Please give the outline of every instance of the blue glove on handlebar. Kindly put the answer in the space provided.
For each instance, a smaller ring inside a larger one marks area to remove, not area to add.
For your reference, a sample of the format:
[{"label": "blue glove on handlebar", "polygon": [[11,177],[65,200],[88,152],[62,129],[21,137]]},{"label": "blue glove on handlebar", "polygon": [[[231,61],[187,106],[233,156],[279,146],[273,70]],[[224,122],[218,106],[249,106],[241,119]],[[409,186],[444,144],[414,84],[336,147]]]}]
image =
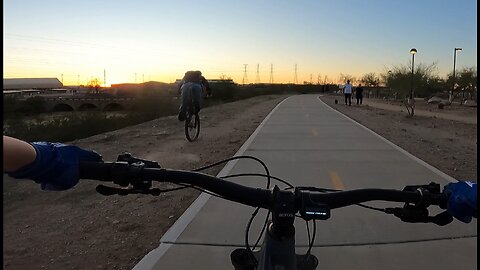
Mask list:
[{"label": "blue glove on handlebar", "polygon": [[469,223],[473,217],[477,218],[477,183],[473,182],[463,181],[465,182],[450,183],[444,187],[444,191],[449,197],[447,204],[447,210],[452,216],[461,221],[465,223]]},{"label": "blue glove on handlebar", "polygon": [[30,144],[36,149],[36,158],[34,162],[21,168],[17,171],[8,173],[9,176],[19,179],[31,179],[41,185],[42,190],[53,190],[57,191],[70,189],[77,184],[79,180],[79,161],[90,161],[97,162],[102,160],[102,156],[94,151],[84,150],[76,146],[61,144],[62,143],[39,142],[34,142]]}]

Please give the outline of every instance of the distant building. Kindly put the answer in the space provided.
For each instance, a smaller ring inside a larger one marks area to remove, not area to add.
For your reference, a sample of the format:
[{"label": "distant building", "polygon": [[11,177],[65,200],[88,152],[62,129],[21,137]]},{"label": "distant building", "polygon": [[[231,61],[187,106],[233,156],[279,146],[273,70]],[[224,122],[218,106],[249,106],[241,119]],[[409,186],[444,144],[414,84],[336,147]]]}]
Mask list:
[{"label": "distant building", "polygon": [[43,90],[58,89],[63,87],[63,84],[56,78],[13,78],[9,79],[3,79],[3,90],[29,90],[27,89]]}]

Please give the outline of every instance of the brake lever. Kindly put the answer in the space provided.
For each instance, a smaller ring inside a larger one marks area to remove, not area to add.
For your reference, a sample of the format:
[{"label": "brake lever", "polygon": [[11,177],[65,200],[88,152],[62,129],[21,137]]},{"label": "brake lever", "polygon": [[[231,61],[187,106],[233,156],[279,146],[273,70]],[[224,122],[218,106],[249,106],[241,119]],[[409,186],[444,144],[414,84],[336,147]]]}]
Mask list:
[{"label": "brake lever", "polygon": [[406,205],[402,208],[399,207],[395,208],[386,208],[385,213],[394,215],[399,218],[403,221],[409,223],[433,223],[437,225],[442,226],[446,225],[452,222],[453,220],[452,216],[446,211],[443,212],[434,216],[429,216],[428,209],[424,208],[420,208],[412,205]]},{"label": "brake lever", "polygon": [[161,168],[157,162],[137,158],[126,152],[117,157],[117,161],[115,164],[119,168],[123,168],[123,170],[118,170],[118,173],[112,177],[114,177],[113,183],[124,187],[133,186],[129,188],[121,188],[99,185],[96,187],[96,191],[102,195],[106,196],[117,195],[125,196],[131,194],[149,194],[155,196],[161,195],[161,190],[157,188],[152,188],[152,181],[148,180],[140,180],[138,177],[143,168]]},{"label": "brake lever", "polygon": [[[430,201],[432,198],[432,196],[438,196],[438,194],[441,194],[440,189],[440,185],[436,183],[432,182],[427,185],[414,185],[406,186],[403,190],[405,191],[418,192],[422,195],[420,201],[414,204],[405,203],[404,208],[386,208],[385,213],[394,215],[402,220],[402,221],[410,223],[433,223],[442,226],[449,224],[453,221],[453,217],[446,211],[443,212],[434,216],[429,216],[429,212],[427,208],[430,206]],[[438,206],[442,209],[446,209],[446,201]]]}]

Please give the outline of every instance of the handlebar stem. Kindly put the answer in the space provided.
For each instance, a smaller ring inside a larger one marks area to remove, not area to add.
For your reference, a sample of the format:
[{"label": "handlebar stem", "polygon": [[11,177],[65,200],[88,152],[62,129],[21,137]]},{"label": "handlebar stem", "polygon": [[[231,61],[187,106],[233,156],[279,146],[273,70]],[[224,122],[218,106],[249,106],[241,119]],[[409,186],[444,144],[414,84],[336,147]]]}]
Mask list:
[{"label": "handlebar stem", "polygon": [[277,237],[281,239],[295,235],[294,221],[295,217],[296,210],[295,197],[294,193],[290,191],[284,191],[280,190],[278,186],[273,187],[273,198],[272,221],[272,225],[269,229],[273,237]]}]

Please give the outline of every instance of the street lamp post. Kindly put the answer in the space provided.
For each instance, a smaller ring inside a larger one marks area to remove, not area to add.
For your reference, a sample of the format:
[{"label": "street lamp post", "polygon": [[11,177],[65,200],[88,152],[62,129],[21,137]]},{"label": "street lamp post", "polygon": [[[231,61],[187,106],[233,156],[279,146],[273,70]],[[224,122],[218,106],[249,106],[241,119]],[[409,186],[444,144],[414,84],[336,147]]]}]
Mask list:
[{"label": "street lamp post", "polygon": [[412,55],[412,71],[411,80],[411,84],[410,99],[413,99],[413,88],[414,72],[414,57],[417,52],[418,51],[414,48],[413,47],[410,51],[410,52]]},{"label": "street lamp post", "polygon": [[453,99],[453,97],[455,85],[455,73],[456,59],[456,55],[457,51],[461,51],[463,49],[461,48],[454,48],[454,60],[453,71],[452,88],[450,98],[450,103]]},{"label": "street lamp post", "polygon": [[391,77],[392,71],[390,70],[388,70],[388,73],[387,82],[389,90],[388,93],[388,97],[390,96],[391,92]]}]

